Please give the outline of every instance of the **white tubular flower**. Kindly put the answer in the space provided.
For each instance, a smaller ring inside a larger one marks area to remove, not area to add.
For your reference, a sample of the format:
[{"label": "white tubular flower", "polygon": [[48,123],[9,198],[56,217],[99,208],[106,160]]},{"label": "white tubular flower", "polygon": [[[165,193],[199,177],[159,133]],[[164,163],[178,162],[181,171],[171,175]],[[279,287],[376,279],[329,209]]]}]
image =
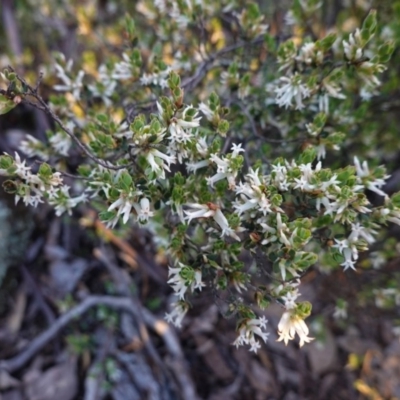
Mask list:
[{"label": "white tubular flower", "polygon": [[339,193],[340,191],[340,187],[337,185],[341,182],[337,179],[337,175],[335,173],[328,181],[324,181],[320,184],[319,189],[323,191],[325,191],[330,187],[332,187],[335,191]]},{"label": "white tubular flower", "polygon": [[340,253],[344,256],[345,260],[342,264],[339,264],[344,267],[344,271],[348,270],[346,269],[351,269],[356,270],[355,268],[355,264],[358,258],[358,251],[354,243],[351,243],[348,239],[340,240],[335,239],[336,243],[336,244],[331,247],[337,248]]},{"label": "white tubular flower", "polygon": [[281,214],[279,213],[276,214],[277,224],[277,235],[281,243],[289,247],[291,247],[291,244],[287,237],[285,233],[290,233],[290,232],[286,224],[282,222]]},{"label": "white tubular flower", "polygon": [[299,189],[303,191],[310,191],[315,189],[315,186],[308,183],[307,179],[305,177],[301,177],[300,179],[295,178],[294,181],[296,182],[293,187],[295,189]]},{"label": "white tubular flower", "polygon": [[289,340],[293,340],[296,334],[299,336],[300,342],[299,344],[301,348],[305,343],[311,342],[314,338],[308,337],[309,329],[304,321],[301,317],[297,316],[293,310],[288,310],[284,312],[278,325],[278,333],[279,337],[276,341],[284,341],[285,345],[287,345]]},{"label": "white tubular flower", "polygon": [[177,302],[179,303],[174,303],[172,306],[174,307],[171,313],[167,313],[165,314],[165,318],[168,323],[171,323],[176,327],[180,328],[182,325],[182,321],[189,309],[189,307],[186,303],[182,302]]},{"label": "white tubular flower", "polygon": [[310,42],[305,44],[304,44],[300,50],[299,54],[296,58],[296,61],[297,60],[304,63],[308,65],[313,64],[311,63],[321,64],[323,60],[323,52],[317,48],[315,43],[314,42]]},{"label": "white tubular flower", "polygon": [[173,156],[169,156],[163,153],[156,149],[151,149],[145,156],[153,172],[156,172],[159,178],[164,179],[165,177],[165,170],[169,172],[170,168],[169,169],[170,164],[176,162],[176,158]]},{"label": "white tubular flower", "polygon": [[[395,209],[392,210],[386,207],[382,207],[379,213],[389,221],[395,224],[400,225],[400,211]],[[390,199],[388,198],[387,197],[386,202]]]},{"label": "white tubular flower", "polygon": [[226,178],[228,181],[230,189],[235,189],[236,185],[235,179],[238,171],[232,167],[232,159],[238,156],[240,153],[245,151],[241,146],[241,144],[233,144],[231,149],[232,153],[227,157],[221,158],[215,154],[211,154],[209,160],[217,165],[217,173],[211,177],[207,177],[207,182],[212,188],[214,183],[218,181]]},{"label": "white tubular flower", "polygon": [[185,219],[188,220],[188,224],[194,218],[207,218],[212,217],[222,230],[221,237],[226,235],[234,238],[240,242],[240,239],[232,228],[230,228],[227,220],[218,206],[210,202],[205,205],[196,203],[192,204],[186,204],[197,211],[184,211],[186,215]]},{"label": "white tubular flower", "polygon": [[347,313],[348,310],[347,309],[348,305],[346,301],[340,301],[335,307],[334,313],[333,314],[333,318],[336,319],[347,319],[348,314]]},{"label": "white tubular flower", "polygon": [[[61,155],[66,156],[68,156],[68,153],[70,148],[72,144],[72,140],[71,139],[65,132],[61,131],[59,132],[58,132],[54,135],[50,137],[49,141],[52,147],[55,151]],[[66,128],[72,132],[75,126],[75,124],[71,121],[70,121],[66,123]]]},{"label": "white tubular flower", "polygon": [[242,148],[242,143],[238,143],[240,144],[232,144],[231,151],[232,149],[232,156],[234,157],[238,156],[241,152],[245,152],[245,149]]},{"label": "white tubular flower", "polygon": [[304,11],[305,11],[308,13],[314,12],[315,11],[322,6],[323,2],[321,1],[316,2],[312,0],[313,1],[307,0],[300,0],[300,4]]},{"label": "white tubular flower", "polygon": [[15,158],[14,156],[15,161],[14,165],[16,168],[16,169],[15,173],[21,178],[25,179],[31,174],[30,172],[31,168],[26,166],[26,164],[25,166],[26,160],[22,161],[18,153],[16,151],[15,153]]},{"label": "white tubular flower", "polygon": [[363,101],[368,101],[374,96],[376,96],[380,93],[375,88],[369,85],[365,85],[367,86],[363,86],[360,90],[360,96]]},{"label": "white tubular flower", "polygon": [[281,107],[288,108],[292,106],[292,101],[294,100],[296,106],[296,110],[300,110],[304,108],[303,100],[311,95],[309,88],[301,82],[301,76],[297,74],[287,77],[281,77],[280,80],[283,84],[279,87],[275,89],[276,97],[276,103]]},{"label": "white tubular flower", "polygon": [[314,170],[312,168],[311,163],[298,165],[300,170],[301,170],[302,174],[303,175],[299,178],[295,178],[293,184],[293,188],[295,189],[299,189],[303,191],[311,191],[315,189],[316,187],[315,185],[310,183],[310,182],[313,177],[315,173],[321,170],[321,162],[319,161],[316,166]]},{"label": "white tubular flower", "polygon": [[197,139],[196,148],[199,153],[202,157],[206,157],[208,152],[208,146],[205,138],[201,137]]},{"label": "white tubular flower", "polygon": [[216,206],[211,203],[206,204],[208,205],[196,204],[198,203],[195,203],[186,205],[199,211],[184,211],[186,215],[185,219],[188,220],[189,225],[193,218],[207,218],[213,216],[215,213],[215,209],[217,209],[217,206]]},{"label": "white tubular flower", "polygon": [[327,213],[327,214],[331,214],[333,211],[331,208],[330,202],[327,196],[321,196],[323,197],[318,197],[316,200],[316,207],[317,211],[321,211],[320,210],[321,203],[323,205],[328,212]]},{"label": "white tubular flower", "polygon": [[369,176],[370,172],[369,170],[367,161],[364,161],[361,165],[358,159],[358,157],[354,157],[354,162],[356,169],[357,176],[361,179],[362,178]]},{"label": "white tubular flower", "polygon": [[346,57],[349,61],[356,61],[360,59],[361,59],[362,55],[363,55],[361,33],[359,29],[357,29],[354,34],[350,34],[349,37],[348,41],[344,40],[342,42],[344,48],[344,52]]},{"label": "white tubular flower", "polygon": [[31,157],[37,156],[41,158],[42,160],[46,161],[50,158],[49,157],[48,151],[45,145],[40,141],[28,133],[25,137],[25,139],[20,142],[19,146],[19,150],[23,152],[26,156]]},{"label": "white tubular flower", "polygon": [[58,91],[65,91],[72,92],[73,96],[76,100],[80,100],[80,92],[83,86],[83,78],[85,74],[83,70],[79,71],[77,76],[74,81],[69,77],[67,76],[66,71],[69,72],[72,68],[72,60],[69,60],[65,69],[57,63],[55,65],[56,70],[56,74],[59,79],[63,81],[64,85],[54,85],[53,88]]},{"label": "white tubular flower", "polygon": [[209,165],[209,161],[207,160],[203,160],[195,163],[188,163],[186,164],[186,168],[188,172],[196,172],[198,169],[206,167]]},{"label": "white tubular flower", "polygon": [[196,128],[200,126],[201,115],[200,117],[196,116],[198,115],[198,111],[197,110],[193,116],[189,116],[188,114],[190,110],[194,110],[192,106],[187,106],[183,112],[181,118],[176,118],[176,122],[180,127],[185,128]]},{"label": "white tubular flower", "polygon": [[337,248],[339,252],[343,254],[344,249],[350,248],[349,247],[349,243],[347,239],[343,240],[341,240],[335,239],[336,244],[331,247]]},{"label": "white tubular flower", "polygon": [[132,78],[132,71],[130,59],[128,55],[129,54],[123,53],[122,57],[123,61],[120,62],[115,64],[114,70],[111,75],[112,80],[113,79],[120,80],[127,80],[131,78]]},{"label": "white tubular flower", "polygon": [[240,215],[249,210],[253,209],[257,207],[258,203],[257,199],[253,198],[254,199],[248,199],[243,196],[241,196],[241,199],[244,200],[244,203],[240,203],[238,202],[234,204],[234,206],[236,210],[236,212]]},{"label": "white tubular flower", "polygon": [[212,121],[214,114],[214,113],[210,108],[208,105],[203,102],[201,102],[198,107],[200,111],[204,114],[207,119],[207,120]]},{"label": "white tubular flower", "polygon": [[330,80],[326,78],[322,81],[322,85],[330,97],[341,99],[345,99],[347,97],[342,93],[340,93],[342,89],[337,83]]},{"label": "white tubular flower", "polygon": [[363,238],[370,244],[371,244],[375,242],[374,233],[376,236],[377,232],[375,230],[366,228],[359,223],[357,222],[358,223],[351,224],[352,228],[352,231],[348,239],[350,242],[354,242],[358,240],[360,236],[361,237]]},{"label": "white tubular flower", "polygon": [[146,198],[142,198],[139,204],[135,203],[133,205],[137,213],[137,219],[142,223],[147,223],[149,219],[149,218],[154,216],[154,211],[153,213],[150,209],[150,203],[148,199]]},{"label": "white tubular flower", "polygon": [[383,191],[380,188],[386,184],[385,180],[389,178],[387,174],[383,178],[378,178],[368,181],[367,177],[372,178],[369,170],[367,161],[365,161],[361,164],[357,157],[354,157],[354,163],[356,168],[357,176],[357,182],[364,185],[368,189],[382,196],[387,197],[388,195]]},{"label": "white tubular flower", "polygon": [[[123,223],[126,224],[129,218],[131,210],[133,206],[133,204],[131,200],[127,197],[122,195],[120,198],[115,201],[109,206],[108,211],[113,211],[111,210],[118,209],[117,214],[118,216],[123,215]],[[116,223],[116,221],[115,221],[113,227]]]}]

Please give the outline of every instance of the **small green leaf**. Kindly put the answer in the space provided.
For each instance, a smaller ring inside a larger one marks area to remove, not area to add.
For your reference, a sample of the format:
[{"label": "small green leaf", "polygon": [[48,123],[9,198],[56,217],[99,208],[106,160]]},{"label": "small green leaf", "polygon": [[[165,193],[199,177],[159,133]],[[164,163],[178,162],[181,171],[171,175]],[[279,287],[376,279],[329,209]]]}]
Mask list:
[{"label": "small green leaf", "polygon": [[335,33],[331,33],[321,40],[317,42],[317,45],[325,52],[329,50],[333,45],[336,40],[337,36]]},{"label": "small green leaf", "polygon": [[396,192],[398,193],[393,194],[391,198],[391,201],[394,206],[398,208],[400,208],[400,192]]},{"label": "small green leaf", "polygon": [[218,105],[219,107],[220,101],[218,95],[214,92],[212,92],[209,99],[210,107],[212,106],[216,107],[215,108],[211,108],[214,110]]},{"label": "small green leaf", "polygon": [[38,174],[41,178],[46,179],[50,178],[53,174],[52,169],[50,165],[46,163],[42,163],[44,164],[41,164],[39,169]]},{"label": "small green leaf", "polygon": [[78,171],[79,175],[86,177],[89,177],[92,171],[92,167],[88,165],[81,165],[78,167]]},{"label": "small green leaf", "polygon": [[303,319],[307,318],[311,313],[312,309],[312,306],[310,302],[306,301],[305,302],[301,302],[297,304],[296,311],[296,315],[297,315]]},{"label": "small green leaf", "polygon": [[181,83],[180,77],[176,72],[172,71],[170,75],[170,78],[174,86],[175,87],[181,86],[180,85],[180,81]]},{"label": "small green leaf", "polygon": [[3,155],[1,156],[0,157],[0,169],[6,170],[13,166],[14,165],[14,161],[12,157],[8,155]]},{"label": "small green leaf", "polygon": [[97,114],[96,117],[98,121],[104,124],[108,122],[108,116],[104,114]]},{"label": "small green leaf", "polygon": [[317,254],[309,252],[297,252],[294,261],[295,266],[297,269],[304,270],[308,268],[317,262],[318,258]]},{"label": "small green leaf", "polygon": [[218,128],[217,129],[219,133],[223,136],[226,134],[229,128],[229,122],[225,120],[220,120],[218,124]]},{"label": "small green leaf", "polygon": [[317,155],[317,152],[314,147],[307,147],[304,151],[300,156],[298,160],[299,162],[299,164],[306,164],[310,163],[314,161]]},{"label": "small green leaf", "polygon": [[376,30],[377,26],[377,19],[376,10],[371,10],[368,15],[365,19],[362,26],[363,31],[364,29],[368,31],[372,34],[374,34]]},{"label": "small green leaf", "polygon": [[17,104],[12,101],[1,95],[0,96],[0,115],[6,114],[7,113],[15,107],[16,107]]},{"label": "small green leaf", "polygon": [[128,190],[131,188],[132,182],[132,178],[128,172],[124,171],[121,175],[119,179],[119,182],[122,188],[126,190]]}]

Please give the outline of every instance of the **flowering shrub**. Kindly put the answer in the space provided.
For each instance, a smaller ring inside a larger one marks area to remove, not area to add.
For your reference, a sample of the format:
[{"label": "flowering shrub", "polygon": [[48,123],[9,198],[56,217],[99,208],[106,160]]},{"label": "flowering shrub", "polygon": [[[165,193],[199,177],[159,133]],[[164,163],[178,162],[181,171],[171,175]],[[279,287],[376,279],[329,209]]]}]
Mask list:
[{"label": "flowering shrub", "polygon": [[[388,197],[383,188],[388,177],[383,166],[369,165],[368,152],[358,153],[353,131],[368,112],[368,106],[379,93],[382,75],[394,50],[393,31],[379,27],[375,10],[369,11],[360,27],[347,33],[340,24],[326,33],[315,20],[321,17],[322,2],[315,0],[295,0],[282,26],[271,25],[256,3],[230,1],[142,1],[136,5],[137,17],[125,16],[122,32],[127,42],[120,54],[104,54],[104,62],[89,70],[77,67],[61,54],[54,54],[53,75],[58,78],[49,100],[44,100],[40,94],[42,75],[34,86],[8,66],[2,74],[1,113],[5,113],[21,102],[29,104],[48,114],[54,123],[54,130],[47,132],[47,143],[28,135],[20,144],[20,153],[1,155],[0,174],[7,177],[3,189],[28,206],[36,207],[47,201],[59,216],[85,204],[98,210],[100,219],[112,229],[131,223],[147,226],[167,249],[171,258],[168,280],[178,299],[165,319],[179,327],[190,306],[189,298],[209,287],[228,302],[226,312],[237,317],[237,346],[248,345],[254,352],[268,339],[267,322],[261,312],[273,302],[283,305],[282,317],[277,327],[280,340],[286,344],[297,335],[301,346],[313,340],[305,321],[311,312],[311,303],[301,300],[301,278],[310,268],[356,270],[360,252],[367,251],[389,222],[400,225],[400,192]],[[75,174],[68,172],[66,159],[78,153],[82,160]],[[375,206],[367,196],[367,190],[382,199]],[[252,292],[254,304],[243,300],[242,291]],[[253,262],[249,269],[243,254],[251,255]]]}]

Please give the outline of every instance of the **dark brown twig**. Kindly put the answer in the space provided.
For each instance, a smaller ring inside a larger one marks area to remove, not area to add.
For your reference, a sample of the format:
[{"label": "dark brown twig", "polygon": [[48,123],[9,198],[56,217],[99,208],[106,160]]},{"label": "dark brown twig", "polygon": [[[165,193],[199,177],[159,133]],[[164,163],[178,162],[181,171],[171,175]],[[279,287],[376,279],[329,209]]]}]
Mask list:
[{"label": "dark brown twig", "polygon": [[46,318],[48,325],[54,324],[55,318],[54,313],[50,307],[46,302],[40,290],[39,286],[38,286],[30,272],[26,266],[22,264],[18,266],[28,287],[30,287],[31,291],[37,302],[39,307],[42,311]]},{"label": "dark brown twig", "polygon": [[181,87],[189,91],[196,87],[204,77],[207,73],[213,66],[214,62],[218,60],[222,56],[228,53],[243,47],[255,45],[263,43],[265,37],[261,36],[249,42],[239,42],[226,47],[210,55],[208,59],[201,63],[192,76],[184,80]]},{"label": "dark brown twig", "polygon": [[61,330],[69,324],[73,320],[80,317],[90,309],[97,306],[106,306],[111,308],[123,310],[135,315],[135,305],[131,299],[126,297],[98,296],[89,296],[80,304],[59,317],[50,327],[30,342],[30,343],[22,352],[10,359],[6,360],[0,361],[0,370],[4,369],[11,373],[14,372],[22,367],[36,354],[42,349],[59,334]]},{"label": "dark brown twig", "polygon": [[[119,170],[123,169],[128,168],[135,165],[135,163],[118,166],[111,165],[108,163],[92,154],[84,144],[78,139],[74,133],[67,128],[61,120],[48,105],[38,93],[39,85],[41,81],[41,75],[38,79],[37,83],[34,88],[26,82],[26,80],[17,74],[16,75],[17,80],[22,83],[27,91],[27,93],[25,93],[22,101],[38,109],[47,113],[53,121],[57,123],[59,126],[75,143],[89,158],[97,164],[102,166],[107,169],[114,170]],[[38,103],[27,100],[27,96],[33,97]],[[16,71],[10,66],[7,68],[12,72]]]}]

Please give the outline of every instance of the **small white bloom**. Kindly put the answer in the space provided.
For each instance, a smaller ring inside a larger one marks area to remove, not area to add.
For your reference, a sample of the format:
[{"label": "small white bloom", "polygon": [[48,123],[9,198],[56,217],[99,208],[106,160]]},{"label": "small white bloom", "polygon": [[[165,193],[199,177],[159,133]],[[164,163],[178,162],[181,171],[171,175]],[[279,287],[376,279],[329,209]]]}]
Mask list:
[{"label": "small white bloom", "polygon": [[354,261],[350,259],[346,259],[342,264],[339,264],[344,267],[344,271],[346,271],[348,269],[354,269],[352,270],[356,271],[355,265],[355,261]]},{"label": "small white bloom", "polygon": [[334,239],[336,243],[336,244],[331,247],[338,248],[339,253],[343,254],[343,250],[348,248],[349,247],[349,243],[347,239],[343,240]]},{"label": "small white bloom", "polygon": [[26,179],[28,175],[31,175],[30,170],[32,169],[29,167],[25,166],[26,160],[22,161],[18,153],[16,151],[15,153],[15,161],[14,165],[16,168],[16,169],[15,173],[20,177],[24,179]]},{"label": "small white bloom", "polygon": [[198,107],[200,111],[204,114],[206,118],[210,121],[213,119],[214,113],[210,108],[209,106],[202,102],[201,102]]},{"label": "small white bloom", "polygon": [[141,222],[146,224],[149,219],[149,218],[154,216],[154,211],[153,213],[150,209],[150,203],[148,199],[147,198],[143,198],[140,200],[140,204],[134,203],[133,205],[137,213],[137,219]]}]

